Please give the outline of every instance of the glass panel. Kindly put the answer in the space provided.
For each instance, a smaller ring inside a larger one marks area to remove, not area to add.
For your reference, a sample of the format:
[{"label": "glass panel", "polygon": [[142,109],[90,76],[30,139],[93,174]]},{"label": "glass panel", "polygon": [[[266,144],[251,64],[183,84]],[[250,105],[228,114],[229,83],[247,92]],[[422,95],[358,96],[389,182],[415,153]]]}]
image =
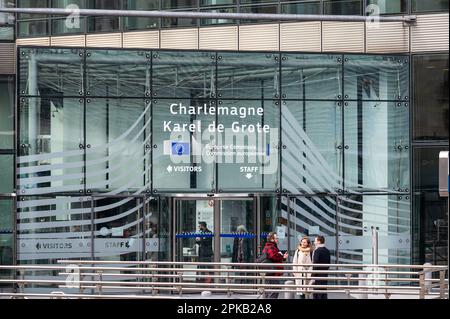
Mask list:
[{"label": "glass panel", "polygon": [[325,236],[325,246],[330,250],[331,258],[331,262],[334,263],[336,259],[336,198],[331,196],[298,196],[296,197],[282,197],[282,210],[285,215],[289,210],[289,231],[285,225],[281,232],[289,233],[289,254],[291,259],[294,257],[295,251],[298,247],[303,237],[308,237],[312,244],[317,235]]},{"label": "glass panel", "polygon": [[448,257],[448,198],[440,197],[438,191],[439,151],[448,151],[448,147],[422,147],[414,149],[414,201],[413,230],[414,244],[413,248],[415,251],[413,264],[422,264],[426,262],[430,262],[434,265],[447,265]]},{"label": "glass panel", "polygon": [[256,237],[255,226],[255,216],[253,210],[254,205],[252,200],[220,200],[221,223],[220,226],[221,248],[221,262],[246,263],[254,262],[254,246]]},{"label": "glass panel", "polygon": [[[222,5],[232,5],[237,3],[237,0],[201,0],[200,2],[200,6],[205,6]],[[241,2],[242,4],[242,1]]]},{"label": "glass panel", "polygon": [[267,235],[271,232],[277,232],[279,240],[278,248],[283,251],[288,250],[287,229],[287,224],[288,217],[286,212],[287,210],[282,208],[281,203],[280,197],[272,196],[260,196],[260,220],[259,239],[259,243],[256,256],[259,256],[261,253],[267,240]]},{"label": "glass panel", "polygon": [[172,52],[160,51],[154,53],[153,64],[153,73],[152,77],[153,85],[153,96],[164,97],[189,98],[199,98],[214,97],[216,93],[215,74],[216,74],[215,59],[215,53],[207,52],[190,52],[174,51]]},{"label": "glass panel", "polygon": [[378,264],[411,264],[411,232],[410,228],[411,220],[411,214],[410,199],[408,195],[398,196],[396,195],[384,196],[365,195],[367,196],[354,195],[350,195],[345,197],[340,197],[341,203],[339,207],[339,263],[358,263],[371,264],[374,262],[372,254],[372,231],[377,231],[378,235]]},{"label": "glass panel", "polygon": [[15,82],[13,76],[0,76],[0,149],[13,149],[14,131],[14,110]]},{"label": "glass panel", "polygon": [[[382,14],[386,14],[405,13],[407,10],[407,1],[405,0],[392,0],[388,1],[382,0],[367,0],[367,6],[371,9],[377,9],[371,14],[375,14],[377,13]],[[371,13],[371,10],[366,10],[366,14]],[[374,6],[369,6],[372,5]]]},{"label": "glass panel", "polygon": [[282,105],[282,140],[283,144],[282,159],[282,184],[284,191],[295,193],[334,192],[342,187],[342,110],[341,102],[327,101],[284,101]]},{"label": "glass panel", "polygon": [[[14,240],[13,235],[9,234],[4,234],[0,233],[0,265],[12,265],[14,262],[14,253],[13,255]],[[14,272],[8,269],[0,269],[0,279],[12,279]],[[0,283],[0,290],[7,292],[3,289],[7,287],[12,287],[13,285],[9,283]]]},{"label": "glass panel", "polygon": [[170,235],[170,229],[172,221],[172,216],[168,206],[169,198],[163,197],[161,198],[146,198],[144,210],[145,214],[145,236],[146,240],[145,249],[145,260],[158,261],[169,261],[172,238]]},{"label": "glass panel", "polygon": [[[238,20],[224,19],[201,19],[201,25],[230,24],[236,24]],[[236,8],[206,8],[200,11],[206,12],[223,13],[235,13],[237,12]]]},{"label": "glass panel", "polygon": [[194,8],[198,6],[198,0],[172,0],[170,1],[162,1],[162,8],[165,9],[169,9],[188,8]]},{"label": "glass panel", "polygon": [[218,110],[218,124],[222,128],[218,135],[218,147],[215,153],[218,163],[218,182],[219,192],[234,190],[238,191],[259,190],[276,190],[279,185],[279,102],[270,100],[220,100]]},{"label": "glass panel", "polygon": [[[176,261],[185,262],[212,262],[214,254],[214,200],[181,200],[175,202],[176,212],[175,216],[176,220],[175,237],[176,249]],[[197,278],[197,280],[202,280],[202,278]]]},{"label": "glass panel", "polygon": [[409,191],[409,164],[410,160],[409,151],[409,130],[408,119],[409,109],[406,102],[351,102],[345,109],[344,113],[345,169],[345,187],[353,190],[392,191]]},{"label": "glass panel", "polygon": [[215,118],[213,111],[215,107],[214,101],[198,99],[187,100],[183,99],[165,100],[153,101],[153,141],[154,145],[153,156],[153,192],[173,190],[188,191],[199,191],[214,192],[215,184],[214,157],[211,153],[212,146],[216,145]]},{"label": "glass panel", "polygon": [[53,98],[21,98],[19,108],[19,147],[17,160],[18,168],[18,181],[17,189],[22,194],[34,195],[58,192],[78,192],[84,190],[84,175],[83,170],[84,164],[83,157],[85,152],[82,148],[84,143],[83,128],[83,115],[84,99],[64,99],[60,97]]},{"label": "glass panel", "polygon": [[333,0],[331,1],[323,1],[324,9],[324,14],[333,15],[362,15],[362,0]]},{"label": "glass panel", "polygon": [[282,54],[282,93],[283,98],[292,99],[318,99],[322,100],[329,99],[333,100],[342,98],[342,55],[320,55],[290,54]]},{"label": "glass panel", "polygon": [[[197,27],[198,25],[198,19],[194,18],[162,18],[162,27],[165,28],[186,27]],[[193,10],[187,9],[185,9],[181,11],[190,12],[197,12],[197,9]]]},{"label": "glass panel", "polygon": [[83,50],[75,49],[51,49],[47,48],[43,49],[27,49],[20,49],[20,95],[34,95],[69,96],[78,96],[83,94]]},{"label": "glass panel", "polygon": [[[67,16],[69,17],[53,16],[51,20],[52,28],[52,35],[74,33],[85,33],[85,17]],[[52,8],[64,8],[62,9],[77,8],[82,9],[86,8],[85,0],[52,0],[51,5]]]},{"label": "glass panel", "polygon": [[94,247],[94,256],[96,260],[138,261],[142,260],[143,242],[143,198],[100,198],[95,200],[94,219],[94,232],[95,236]]},{"label": "glass panel", "polygon": [[[49,24],[47,19],[49,16],[42,14],[18,14],[18,21],[19,19],[18,28],[18,32],[19,36],[38,36],[49,35]],[[22,8],[47,8],[51,7],[48,0],[21,0],[17,2],[17,7]]]},{"label": "glass panel", "polygon": [[151,53],[143,51],[101,50],[89,50],[86,54],[86,77],[87,95],[106,97],[110,96],[117,97],[141,97],[150,96],[151,62]]},{"label": "glass panel", "polygon": [[19,37],[38,36],[44,36],[49,35],[49,20],[45,19],[39,20],[40,19],[37,19],[33,20],[22,20],[18,21],[18,33]]},{"label": "glass panel", "polygon": [[[17,202],[18,208],[17,212],[18,234],[18,259],[19,263],[31,263],[56,264],[58,259],[91,259],[92,248],[91,241],[91,215],[90,198],[56,196],[58,197],[23,197]],[[42,273],[48,275],[48,270]],[[61,280],[66,279],[62,275]],[[57,276],[58,271],[53,274]]]},{"label": "glass panel", "polygon": [[86,187],[88,191],[97,192],[109,192],[114,191],[115,194],[122,192],[142,192],[150,187],[151,115],[151,108],[150,101],[125,99],[99,99],[88,99],[86,106]]},{"label": "glass panel", "polygon": [[14,173],[14,159],[13,155],[0,154],[0,194],[3,193],[12,193],[14,190],[14,179],[13,181]]},{"label": "glass panel", "polygon": [[270,99],[279,95],[279,55],[270,53],[229,53],[221,52],[218,56],[218,83],[219,97],[226,98],[263,99]]},{"label": "glass panel", "polygon": [[448,11],[449,9],[449,1],[447,0],[412,0],[412,11],[415,12],[437,11]]},{"label": "glass panel", "polygon": [[4,26],[0,26],[0,40],[14,40],[14,27]]},{"label": "glass panel", "polygon": [[[12,235],[14,224],[13,200],[1,198],[0,201],[0,234],[4,234],[11,233]],[[1,261],[0,264],[2,264]]]},{"label": "glass panel", "polygon": [[384,55],[374,56],[361,56],[356,55],[352,56],[345,56],[344,83],[344,93],[346,99],[371,100],[409,100],[409,58],[406,56],[388,56]]},{"label": "glass panel", "polygon": [[85,17],[80,17],[75,20],[75,18],[70,19],[53,17],[51,20],[52,30],[52,35],[76,34],[83,33],[86,31],[85,28]]},{"label": "glass panel", "polygon": [[320,1],[310,1],[312,2],[308,2],[289,4],[282,4],[282,13],[287,14],[320,14],[320,7],[321,9]]},{"label": "glass panel", "polygon": [[[119,30],[120,28],[119,17],[114,17],[105,16],[101,17],[88,17],[88,32],[95,31],[95,32],[100,31],[109,32]],[[121,8],[122,0],[87,0],[87,9],[102,9],[119,10],[123,8]]]},{"label": "glass panel", "polygon": [[449,58],[448,54],[437,55],[422,55],[413,57],[413,68],[414,72],[413,76],[414,90],[414,126],[413,131],[415,140],[449,140],[449,99],[448,95],[449,89],[448,73],[449,65]]},{"label": "glass panel", "polygon": [[[158,23],[159,19],[157,18],[133,17],[123,17],[124,25],[124,30],[138,30],[153,29],[158,27]],[[149,11],[154,10],[159,10],[159,0],[124,0],[124,10],[145,10]]]},{"label": "glass panel", "polygon": [[[276,4],[274,5],[256,6],[252,6],[240,7],[240,12],[243,13],[265,14],[274,14],[278,13],[278,5]],[[255,23],[268,22],[272,23],[277,21],[269,20],[251,20],[249,19],[247,20],[244,19],[239,21],[242,23]]]}]

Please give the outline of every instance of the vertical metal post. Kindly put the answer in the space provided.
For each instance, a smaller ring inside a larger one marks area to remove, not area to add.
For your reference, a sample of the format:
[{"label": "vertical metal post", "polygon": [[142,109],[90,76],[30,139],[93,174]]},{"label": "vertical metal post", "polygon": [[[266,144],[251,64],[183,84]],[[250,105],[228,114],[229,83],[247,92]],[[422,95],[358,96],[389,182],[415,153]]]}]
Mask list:
[{"label": "vertical metal post", "polygon": [[423,271],[419,273],[419,288],[420,286],[419,295],[419,299],[424,299],[425,297],[425,276]]},{"label": "vertical metal post", "polygon": [[339,262],[339,217],[338,217],[340,210],[339,206],[340,202],[339,195],[335,195],[335,200],[336,204],[335,208],[336,217],[335,221],[336,225],[336,235],[335,239],[336,241],[335,246],[336,264],[340,263]]},{"label": "vertical metal post", "polygon": [[377,265],[378,263],[378,227],[371,226],[372,232],[372,264]]},{"label": "vertical metal post", "polygon": [[445,270],[441,270],[439,273],[440,285],[440,299],[445,299]]}]

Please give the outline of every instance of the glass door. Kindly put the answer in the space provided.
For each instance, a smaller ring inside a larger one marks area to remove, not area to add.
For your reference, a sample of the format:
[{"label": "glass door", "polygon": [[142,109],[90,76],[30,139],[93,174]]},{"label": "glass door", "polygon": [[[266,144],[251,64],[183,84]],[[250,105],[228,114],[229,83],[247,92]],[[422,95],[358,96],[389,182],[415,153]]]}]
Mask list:
[{"label": "glass door", "polygon": [[256,242],[256,211],[253,198],[229,198],[219,199],[176,199],[174,203],[175,228],[174,237],[174,260],[184,262],[250,262],[254,261]]}]

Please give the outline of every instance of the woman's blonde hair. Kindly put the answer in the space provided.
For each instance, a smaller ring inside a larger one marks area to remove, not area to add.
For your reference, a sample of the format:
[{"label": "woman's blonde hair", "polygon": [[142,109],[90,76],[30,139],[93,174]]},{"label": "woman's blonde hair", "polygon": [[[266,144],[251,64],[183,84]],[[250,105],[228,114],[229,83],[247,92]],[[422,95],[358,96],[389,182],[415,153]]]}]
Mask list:
[{"label": "woman's blonde hair", "polygon": [[299,242],[298,247],[299,250],[301,246],[301,242],[304,240],[306,240],[308,244],[309,249],[311,246],[311,239],[310,241],[309,237],[305,236],[304,237],[303,236]]}]

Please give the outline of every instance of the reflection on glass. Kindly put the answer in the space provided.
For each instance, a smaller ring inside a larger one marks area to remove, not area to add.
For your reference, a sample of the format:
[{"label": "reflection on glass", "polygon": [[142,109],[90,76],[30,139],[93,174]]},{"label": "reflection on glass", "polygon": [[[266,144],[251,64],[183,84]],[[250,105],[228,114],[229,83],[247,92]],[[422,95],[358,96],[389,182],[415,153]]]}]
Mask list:
[{"label": "reflection on glass", "polygon": [[278,55],[270,53],[265,54],[261,53],[228,53],[222,52],[218,54],[218,72],[217,77],[219,97],[224,98],[270,99],[279,96],[279,70]]},{"label": "reflection on glass", "polygon": [[[405,0],[392,0],[388,1],[382,0],[368,0],[367,3],[368,9],[365,10],[367,14],[389,14],[402,13],[406,12],[407,8],[407,1]],[[371,12],[371,10],[377,10],[372,13]]]},{"label": "reflection on glass", "polygon": [[0,155],[0,194],[3,193],[12,193],[13,191],[14,179],[13,181],[14,169],[14,159],[13,155],[1,154]]},{"label": "reflection on glass", "polygon": [[220,200],[221,222],[221,228],[220,232],[221,240],[221,262],[248,263],[253,262],[254,254],[254,244],[256,239],[255,232],[255,223],[253,209],[253,200]]},{"label": "reflection on glass", "polygon": [[[274,14],[278,13],[278,5],[265,5],[263,6],[244,6],[246,7],[241,6],[240,8],[240,12],[243,13],[264,14]],[[243,19],[239,21],[242,23],[250,23],[271,22],[275,22],[272,20],[256,20],[252,19],[252,20],[248,19],[248,20]]]},{"label": "reflection on glass", "polygon": [[140,51],[129,51],[125,54],[119,50],[88,50],[86,60],[86,84],[87,90],[86,95],[92,96],[137,97],[141,97],[150,96],[151,60],[151,56],[150,52]]},{"label": "reflection on glass", "polygon": [[218,163],[218,183],[219,191],[244,190],[261,190],[274,191],[278,188],[279,182],[278,174],[279,170],[279,154],[278,150],[279,140],[279,103],[271,100],[254,101],[250,100],[219,100],[219,109],[223,108],[227,112],[239,111],[238,115],[223,113],[218,114],[218,124],[223,126],[223,132],[218,135],[218,147],[216,157]]},{"label": "reflection on glass", "polygon": [[83,145],[84,141],[83,130],[83,99],[70,99],[58,97],[46,98],[21,98],[19,106],[19,145],[17,162],[18,166],[18,191],[23,195],[33,195],[64,192],[78,192],[84,190],[84,163],[83,158],[84,154]]},{"label": "reflection on glass", "polygon": [[137,198],[104,198],[95,200],[94,204],[96,208],[93,221],[95,238],[94,243],[94,258],[98,260],[138,261],[142,260],[142,253],[143,249],[142,245],[143,229],[143,209],[142,200]]},{"label": "reflection on glass", "polygon": [[[17,218],[18,228],[18,246],[21,252],[17,255],[19,264],[25,263],[34,264],[32,263],[56,264],[56,261],[63,258],[78,259],[92,259],[92,251],[91,238],[92,234],[91,221],[91,210],[90,201],[80,201],[80,197],[53,196],[51,197],[23,197],[22,201],[18,202]],[[61,245],[55,245],[55,241],[62,243]],[[47,275],[49,271],[45,271],[43,275]],[[37,272],[33,275],[40,275]]]},{"label": "reflection on glass", "polygon": [[283,98],[292,99],[318,99],[322,100],[329,99],[333,100],[342,98],[342,57],[339,55],[319,55],[297,54],[282,54],[282,93]]},{"label": "reflection on glass", "polygon": [[332,1],[323,1],[324,10],[324,14],[333,15],[361,15],[362,11],[362,2],[364,1],[358,0],[337,0]]},{"label": "reflection on glass", "polygon": [[[140,30],[153,29],[158,27],[158,18],[133,17],[123,17],[124,25],[124,30]],[[159,0],[124,0],[123,6],[125,10],[139,10],[150,11],[159,9]]]},{"label": "reflection on glass", "polygon": [[86,153],[86,189],[93,192],[102,192],[113,191],[117,194],[121,192],[136,191],[140,193],[150,187],[150,159],[151,119],[150,115],[151,107],[150,101],[125,99],[94,99],[87,99],[86,108],[86,142],[87,146]]},{"label": "reflection on glass", "polygon": [[280,13],[289,14],[320,14],[320,8],[321,6],[320,1],[311,1],[309,2],[289,4],[282,4],[282,12]]},{"label": "reflection on glass", "polygon": [[[101,16],[97,17],[87,17],[88,23],[88,31],[100,31],[109,32],[119,30],[120,26],[119,21],[120,17]],[[87,0],[87,9],[99,9],[120,10],[121,8],[122,0]]]},{"label": "reflection on glass", "polygon": [[27,48],[20,51],[20,95],[37,95],[66,96],[79,96],[83,94],[83,50],[75,49],[56,49],[52,48],[32,49]]},{"label": "reflection on glass", "polygon": [[[215,190],[214,156],[208,151],[216,142],[215,131],[207,129],[213,124],[215,116],[210,114],[209,109],[216,108],[212,101],[197,99],[188,100],[177,98],[179,99],[159,100],[153,101],[153,141],[154,145],[153,154],[153,188],[154,192],[173,190],[196,191],[203,191],[210,192]],[[189,114],[189,106],[200,107],[206,112],[196,112],[196,114]],[[182,127],[187,128],[183,133]]]},{"label": "reflection on glass", "polygon": [[344,75],[344,92],[346,99],[370,100],[409,100],[409,58],[406,56],[388,56],[384,55],[376,56],[345,56]]},{"label": "reflection on glass", "polygon": [[293,193],[333,192],[342,187],[342,127],[341,117],[342,111],[337,102],[331,101],[285,101],[282,105],[282,139],[283,143],[282,158],[282,184],[284,190]]},{"label": "reflection on glass", "polygon": [[449,58],[448,54],[437,54],[435,55],[423,55],[413,56],[414,110],[413,114],[414,120],[414,126],[413,131],[415,140],[449,140],[449,100],[448,96],[449,88],[448,73],[449,65]]},{"label": "reflection on glass", "polygon": [[344,197],[340,197],[342,203],[339,207],[340,211],[339,226],[339,261],[351,263],[356,261],[371,265],[374,261],[372,253],[372,247],[375,243],[372,240],[372,231],[378,232],[378,264],[411,264],[411,213],[410,200],[409,196],[385,195],[381,196],[369,195],[364,196],[358,195],[352,195]]},{"label": "reflection on glass", "polygon": [[0,149],[13,149],[14,129],[14,108],[15,82],[13,76],[6,75],[4,76],[0,76]]},{"label": "reflection on glass", "polygon": [[345,134],[344,138],[345,144],[344,150],[345,158],[345,187],[354,190],[359,189],[377,191],[407,191],[409,187],[409,136],[408,117],[409,109],[404,103],[384,102],[367,102],[361,103],[351,102],[344,110]]},{"label": "reflection on glass", "polygon": [[153,96],[163,97],[190,98],[202,98],[215,97],[216,92],[215,83],[216,68],[215,67],[215,53],[209,52],[175,52],[160,51],[154,53],[152,81],[153,85]]},{"label": "reflection on glass", "polygon": [[415,12],[439,11],[448,11],[449,9],[449,1],[447,0],[429,0],[425,1],[421,0],[411,0],[412,2],[412,11]]},{"label": "reflection on glass", "polygon": [[[237,20],[225,19],[201,19],[201,25],[206,25],[225,24],[235,24]],[[210,9],[212,8],[207,8],[200,11],[204,11],[218,13],[234,13],[236,12],[236,8],[216,8]]]}]

